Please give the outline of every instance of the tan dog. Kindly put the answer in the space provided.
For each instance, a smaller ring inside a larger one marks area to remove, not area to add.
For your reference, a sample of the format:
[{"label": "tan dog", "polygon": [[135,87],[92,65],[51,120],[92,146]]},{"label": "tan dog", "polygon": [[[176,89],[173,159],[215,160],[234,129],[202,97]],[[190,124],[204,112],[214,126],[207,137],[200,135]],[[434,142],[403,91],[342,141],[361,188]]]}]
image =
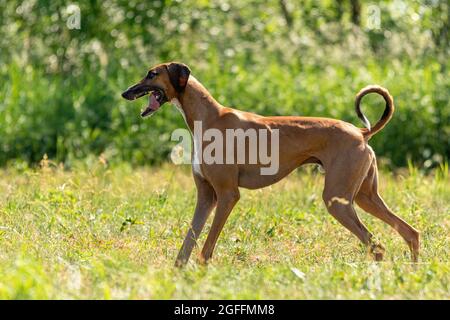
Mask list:
[{"label": "tan dog", "polygon": [[[151,114],[166,102],[170,101],[180,109],[191,132],[194,130],[194,121],[200,121],[204,129],[214,128],[223,132],[227,129],[264,128],[270,130],[279,129],[279,171],[272,175],[261,175],[259,170],[263,164],[209,164],[203,163],[193,165],[193,174],[197,189],[197,203],[193,219],[176,261],[176,265],[180,266],[186,263],[212,209],[216,207],[216,211],[211,228],[201,253],[201,263],[210,259],[220,233],[231,211],[240,198],[239,187],[254,189],[265,187],[279,181],[302,164],[311,163],[321,164],[325,171],[325,187],[323,193],[323,199],[330,214],[368,246],[377,261],[383,258],[384,248],[373,240],[373,236],[359,219],[353,206],[354,200],[363,209],[393,227],[406,241],[412,253],[412,260],[417,262],[419,253],[419,232],[393,213],[387,206],[378,193],[378,175],[375,154],[368,144],[370,137],[380,131],[391,118],[394,110],[393,100],[386,89],[378,86],[369,86],[357,93],[355,105],[358,117],[363,121],[367,128],[361,129],[343,121],[325,118],[288,116],[266,117],[225,107],[216,101],[203,86],[191,75],[188,67],[180,63],[164,63],[151,68],[146,77],[137,84],[127,89],[122,95],[126,99],[133,100],[149,93],[149,104],[142,113],[142,117]],[[369,122],[360,110],[360,101],[367,93],[379,93],[386,102],[386,108],[380,120],[371,129]]]}]

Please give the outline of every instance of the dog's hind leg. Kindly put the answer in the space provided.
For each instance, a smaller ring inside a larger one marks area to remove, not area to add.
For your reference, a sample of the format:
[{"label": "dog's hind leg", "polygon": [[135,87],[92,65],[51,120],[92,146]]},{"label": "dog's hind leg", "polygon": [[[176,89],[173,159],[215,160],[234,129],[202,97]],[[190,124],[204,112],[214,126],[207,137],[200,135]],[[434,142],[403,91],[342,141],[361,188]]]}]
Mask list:
[{"label": "dog's hind leg", "polygon": [[355,200],[360,207],[369,213],[388,224],[400,234],[407,243],[412,253],[412,259],[415,263],[418,261],[420,240],[419,242],[419,232],[414,228],[393,213],[387,206],[381,197],[378,192],[378,174],[375,158],[372,163],[367,176],[362,184],[360,189],[355,199]]},{"label": "dog's hind leg", "polygon": [[367,173],[370,162],[370,155],[368,151],[358,149],[344,154],[348,155],[344,158],[339,158],[325,165],[325,186],[323,194],[323,199],[328,210],[331,215],[338,220],[341,224],[358,237],[363,244],[370,247],[370,251],[374,256],[375,260],[379,261],[383,259],[384,250],[383,246],[373,241],[373,236],[359,218],[353,206],[354,197],[359,189],[363,180]]},{"label": "dog's hind leg", "polygon": [[197,202],[193,219],[190,227],[177,257],[175,265],[180,267],[186,264],[201,232],[210,213],[216,204],[216,196],[213,187],[206,181],[194,174],[194,178],[197,189]]}]

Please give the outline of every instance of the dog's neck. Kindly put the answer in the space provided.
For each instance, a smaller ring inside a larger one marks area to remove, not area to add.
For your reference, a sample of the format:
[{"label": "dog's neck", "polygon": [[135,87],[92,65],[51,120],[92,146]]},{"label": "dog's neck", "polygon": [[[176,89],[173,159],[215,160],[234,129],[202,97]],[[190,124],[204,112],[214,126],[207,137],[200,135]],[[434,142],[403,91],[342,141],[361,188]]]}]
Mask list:
[{"label": "dog's neck", "polygon": [[218,103],[201,83],[191,75],[184,91],[179,98],[175,98],[171,100],[180,110],[182,113],[188,126],[192,131],[194,127],[194,121],[201,121],[205,127],[209,121],[212,121],[220,115],[220,112],[223,107]]}]

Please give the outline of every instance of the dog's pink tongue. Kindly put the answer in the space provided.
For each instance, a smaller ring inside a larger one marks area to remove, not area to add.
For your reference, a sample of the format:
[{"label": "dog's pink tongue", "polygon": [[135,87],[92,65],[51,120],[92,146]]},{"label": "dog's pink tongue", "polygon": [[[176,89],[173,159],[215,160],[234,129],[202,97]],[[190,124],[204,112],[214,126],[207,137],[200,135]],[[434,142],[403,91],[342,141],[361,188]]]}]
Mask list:
[{"label": "dog's pink tongue", "polygon": [[144,117],[151,114],[157,110],[160,106],[160,104],[154,95],[153,93],[149,95],[149,100],[148,104],[145,109],[145,110],[141,112],[141,116]]},{"label": "dog's pink tongue", "polygon": [[160,107],[160,103],[159,103],[156,98],[152,93],[149,100],[149,106],[152,110],[156,110]]}]

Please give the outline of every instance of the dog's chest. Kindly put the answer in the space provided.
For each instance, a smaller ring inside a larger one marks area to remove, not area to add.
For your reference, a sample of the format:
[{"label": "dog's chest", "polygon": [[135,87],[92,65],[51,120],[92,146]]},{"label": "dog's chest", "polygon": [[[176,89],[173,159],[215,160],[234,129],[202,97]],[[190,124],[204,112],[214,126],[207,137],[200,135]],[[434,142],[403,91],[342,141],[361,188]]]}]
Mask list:
[{"label": "dog's chest", "polygon": [[[201,155],[199,151],[201,148],[200,144],[201,142],[198,138],[196,139],[195,135],[191,132],[190,132],[192,137],[194,141],[194,147],[192,161],[192,166],[194,173],[202,177],[204,177],[201,171],[200,165],[201,161]],[[178,99],[174,98],[170,102],[176,106],[176,107],[182,115],[189,130],[189,126],[187,122],[185,113],[184,112],[180,102]]]}]

